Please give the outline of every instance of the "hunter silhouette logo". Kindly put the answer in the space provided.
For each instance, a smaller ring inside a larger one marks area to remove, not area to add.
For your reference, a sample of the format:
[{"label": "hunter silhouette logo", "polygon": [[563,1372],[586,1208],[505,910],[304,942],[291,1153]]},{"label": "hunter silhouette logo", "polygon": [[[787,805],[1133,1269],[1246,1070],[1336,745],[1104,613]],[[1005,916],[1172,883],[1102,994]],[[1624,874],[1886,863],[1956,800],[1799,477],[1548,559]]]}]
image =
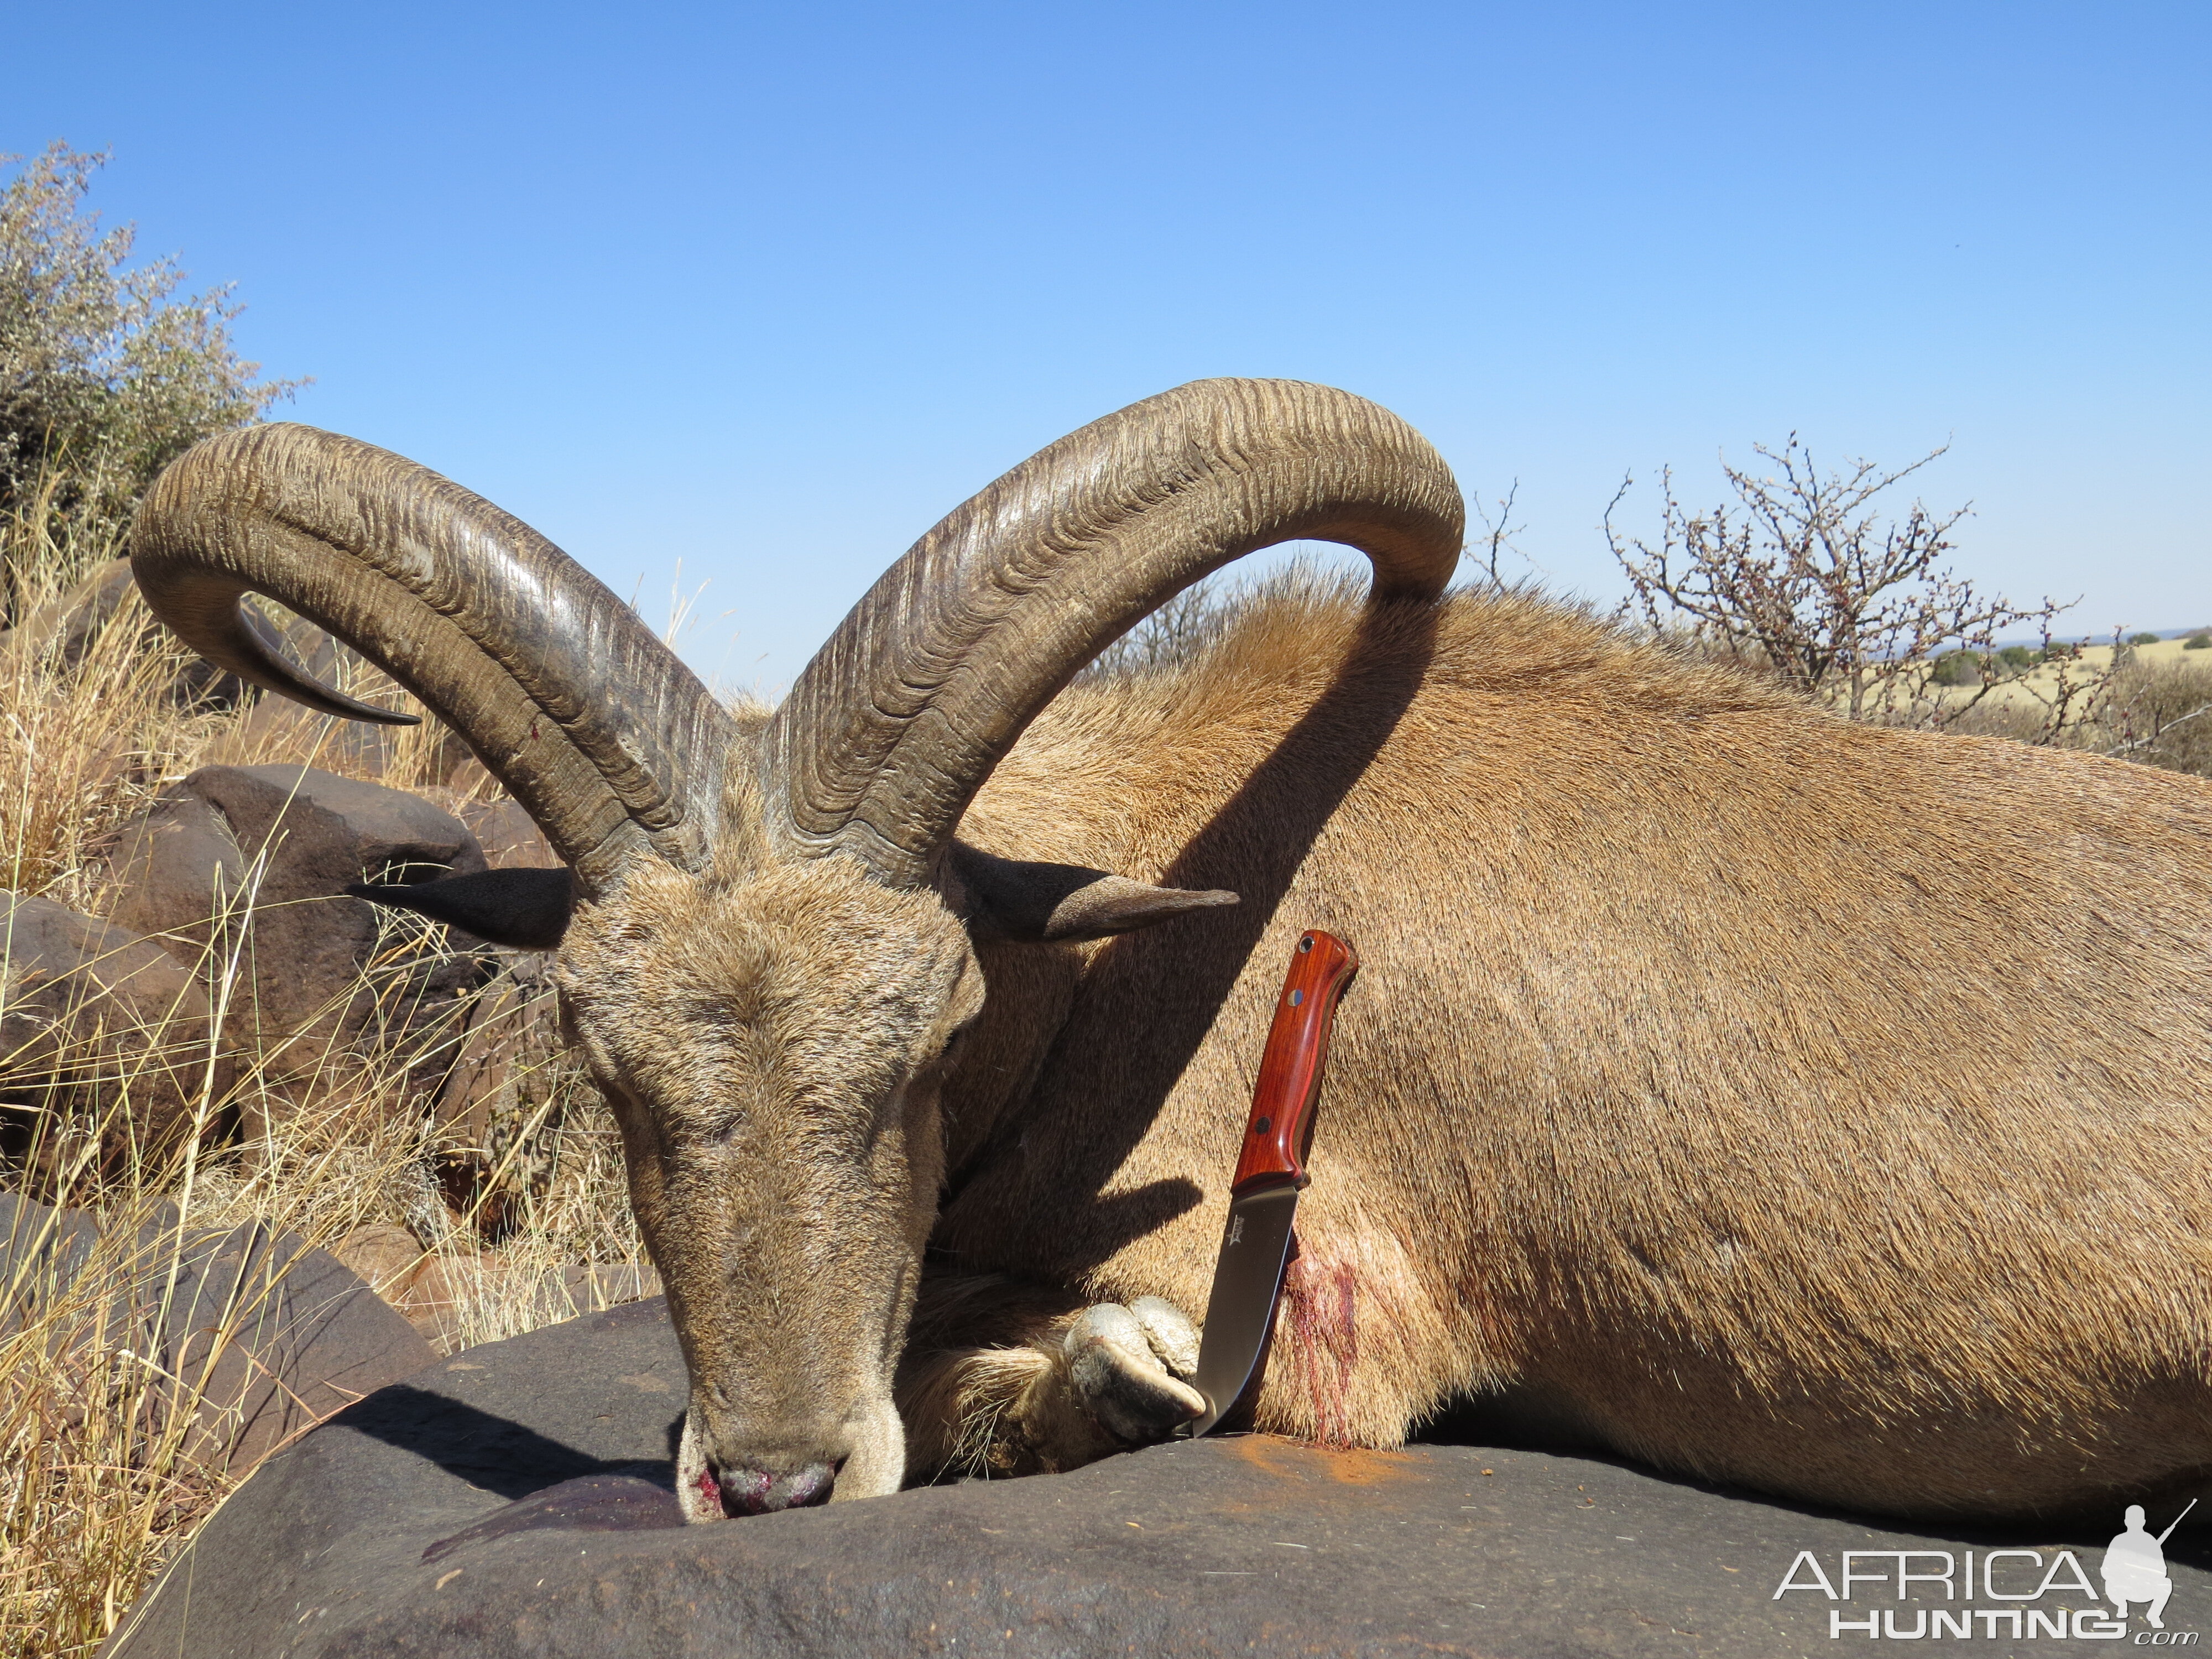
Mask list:
[{"label": "hunter silhouette logo", "polygon": [[1891,1602],[1891,1607],[1830,1607],[1828,1636],[1908,1640],[1949,1638],[2112,1641],[2130,1637],[2130,1608],[2139,1608],[2145,1628],[2135,1631],[2130,1645],[2157,1649],[2197,1646],[2201,1632],[2166,1630],[2164,1616],[2175,1586],[2166,1569],[2163,1546],[2197,1502],[2194,1498],[2161,1533],[2149,1534],[2142,1505],[2130,1505],[2100,1563],[2101,1595],[2073,1549],[1868,1550],[1840,1552],[1833,1576],[1814,1551],[1800,1551],[1772,1594],[1777,1601],[1793,1591],[1810,1592],[1834,1603]]},{"label": "hunter silhouette logo", "polygon": [[2197,1501],[2193,1498],[2166,1529],[2154,1538],[2145,1531],[2145,1510],[2140,1505],[2129,1505],[2123,1516],[2125,1530],[2114,1537],[2106,1550],[2100,1571],[2107,1599],[2116,1607],[2119,1619],[2126,1620],[2130,1602],[2148,1603],[2143,1617],[2154,1630],[2163,1630],[2163,1613],[2172,1589],[2172,1581],[2164,1570],[2163,1543]]}]

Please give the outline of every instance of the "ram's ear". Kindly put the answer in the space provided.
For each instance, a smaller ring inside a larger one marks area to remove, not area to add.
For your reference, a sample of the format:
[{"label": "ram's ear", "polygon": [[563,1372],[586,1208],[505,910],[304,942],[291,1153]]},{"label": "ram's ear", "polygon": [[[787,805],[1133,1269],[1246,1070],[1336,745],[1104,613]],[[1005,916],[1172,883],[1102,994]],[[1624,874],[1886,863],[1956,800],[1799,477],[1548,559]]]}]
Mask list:
[{"label": "ram's ear", "polygon": [[349,895],[383,905],[410,910],[495,945],[533,951],[552,950],[558,945],[568,922],[575,900],[572,872],[564,867],[489,871],[410,884],[371,885],[358,883],[345,889]]},{"label": "ram's ear", "polygon": [[1085,866],[1005,860],[956,842],[949,859],[959,890],[948,895],[977,941],[1056,942],[1089,940],[1133,931],[1189,913],[1237,903],[1238,895],[1223,890],[1189,890],[1157,887]]}]

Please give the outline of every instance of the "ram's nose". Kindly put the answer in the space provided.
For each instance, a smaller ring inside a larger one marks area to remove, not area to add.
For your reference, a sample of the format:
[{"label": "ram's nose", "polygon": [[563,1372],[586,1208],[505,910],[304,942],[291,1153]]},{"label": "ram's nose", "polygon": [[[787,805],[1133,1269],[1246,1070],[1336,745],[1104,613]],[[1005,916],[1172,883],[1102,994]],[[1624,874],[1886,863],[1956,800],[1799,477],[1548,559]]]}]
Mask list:
[{"label": "ram's nose", "polygon": [[779,1473],[739,1466],[716,1470],[716,1477],[725,1511],[731,1516],[755,1515],[823,1504],[832,1495],[836,1471],[828,1463],[812,1462],[790,1473]]}]

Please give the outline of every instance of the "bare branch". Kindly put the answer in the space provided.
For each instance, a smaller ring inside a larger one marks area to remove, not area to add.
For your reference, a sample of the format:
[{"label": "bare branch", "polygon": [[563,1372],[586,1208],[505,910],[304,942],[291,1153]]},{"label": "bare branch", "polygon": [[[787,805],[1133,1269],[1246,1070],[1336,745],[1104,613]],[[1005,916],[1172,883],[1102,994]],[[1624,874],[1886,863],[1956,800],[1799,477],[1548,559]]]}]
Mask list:
[{"label": "bare branch", "polygon": [[1499,570],[1500,557],[1509,551],[1526,561],[1527,557],[1510,539],[1526,526],[1512,526],[1511,516],[1517,497],[1518,483],[1517,477],[1510,483],[1507,495],[1500,500],[1495,520],[1483,507],[1478,497],[1471,502],[1486,533],[1482,544],[1485,553],[1480,563],[1486,586],[1494,591],[1504,591],[1509,586]]},{"label": "bare branch", "polygon": [[[1629,481],[1608,505],[1603,523],[1608,545],[1631,583],[1631,605],[1655,631],[1682,627],[1761,665],[1809,696],[1832,703],[1852,717],[1937,726],[1983,701],[2002,676],[1991,661],[2000,634],[2033,627],[2043,635],[2045,658],[2060,664],[2050,720],[2054,732],[2079,724],[2100,696],[2098,680],[2059,660],[2050,624],[2069,607],[2047,600],[2033,608],[1985,593],[1942,565],[1970,505],[1939,514],[1916,498],[1899,518],[1888,516],[1881,498],[1946,453],[1942,447],[1905,466],[1888,470],[1862,458],[1839,471],[1824,472],[1795,433],[1778,449],[1759,445],[1754,452],[1773,467],[1771,476],[1721,463],[1732,499],[1703,513],[1686,508],[1665,471],[1656,543],[1621,535],[1613,521]],[[1936,659],[1949,646],[1983,658],[1981,687],[1966,699],[1947,699],[1931,677]]]}]

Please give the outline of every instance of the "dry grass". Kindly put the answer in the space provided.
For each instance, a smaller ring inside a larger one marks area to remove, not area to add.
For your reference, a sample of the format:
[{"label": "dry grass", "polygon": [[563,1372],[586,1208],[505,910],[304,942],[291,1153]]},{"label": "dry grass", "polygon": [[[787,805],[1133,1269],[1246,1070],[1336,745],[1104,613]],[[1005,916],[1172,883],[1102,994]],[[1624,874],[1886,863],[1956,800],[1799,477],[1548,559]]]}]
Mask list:
[{"label": "dry grass", "polygon": [[2185,639],[2177,638],[2140,646],[2087,645],[2064,661],[2048,661],[1984,687],[1928,689],[1919,714],[1933,713],[1942,728],[1964,735],[1995,736],[2073,748],[2197,775],[2212,775],[2212,651],[2190,650]]},{"label": "dry grass", "polygon": [[[447,1328],[462,1343],[512,1335],[549,1316],[533,1291],[544,1270],[578,1261],[641,1261],[623,1192],[617,1136],[594,1092],[561,1058],[551,1060],[530,1121],[512,1126],[471,1212],[449,1209],[431,1173],[440,1150],[420,1099],[421,1053],[325,1052],[302,1088],[295,1047],[280,1080],[239,1037],[254,1030],[251,977],[234,959],[202,963],[216,1016],[189,1107],[195,1130],[217,1130],[251,1103],[273,1127],[251,1146],[196,1133],[177,1146],[102,1153],[103,1134],[135,1117],[133,1073],[112,1069],[93,1109],[23,1103],[50,1194],[98,1212],[104,1228],[72,1276],[16,1239],[14,1276],[0,1296],[0,1655],[86,1655],[103,1639],[149,1577],[237,1482],[190,1455],[205,1375],[169,1376],[137,1352],[113,1316],[118,1284],[171,1291],[182,1234],[258,1222],[326,1246],[372,1223],[407,1227],[454,1290]],[[273,701],[238,714],[175,705],[168,690],[181,661],[149,633],[136,598],[67,662],[52,622],[76,574],[107,550],[55,547],[34,505],[0,527],[0,552],[19,582],[26,624],[0,644],[0,884],[94,915],[106,909],[102,838],[167,785],[202,764],[295,762],[422,792],[450,808],[496,792],[478,769],[449,776],[456,755],[434,726],[371,734]],[[459,1001],[427,1042],[458,1042],[468,1009]],[[485,1206],[498,1210],[497,1250],[480,1254]],[[348,690],[375,696],[376,677],[352,662]],[[404,979],[371,969],[381,995]],[[394,956],[420,944],[394,926]],[[252,904],[252,873],[232,903]]]},{"label": "dry grass", "polygon": [[[2082,644],[2017,672],[2002,672],[1986,684],[1938,684],[1923,663],[1914,674],[1896,676],[1890,701],[1869,708],[1862,717],[1873,723],[2070,749],[2203,776],[2212,776],[2212,650],[2191,648],[2179,637],[2144,645]],[[1690,630],[1647,630],[1644,635],[1695,661],[1721,664],[1785,684],[1758,651]],[[1822,699],[1841,714],[1840,696]]]}]

